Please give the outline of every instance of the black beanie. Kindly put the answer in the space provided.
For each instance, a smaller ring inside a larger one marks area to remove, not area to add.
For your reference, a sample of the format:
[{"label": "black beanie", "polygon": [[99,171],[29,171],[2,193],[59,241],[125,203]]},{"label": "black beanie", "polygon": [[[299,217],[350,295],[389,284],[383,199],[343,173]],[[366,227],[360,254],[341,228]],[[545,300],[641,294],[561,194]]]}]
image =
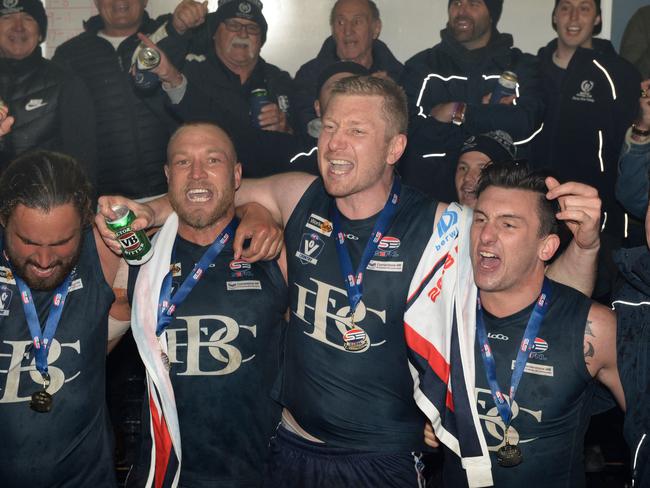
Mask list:
[{"label": "black beanie", "polygon": [[465,141],[460,151],[460,155],[465,153],[474,151],[482,153],[489,157],[491,162],[503,162],[513,160],[516,156],[516,147],[513,142],[512,137],[506,131],[496,130],[476,136],[472,136]]},{"label": "black beanie", "polygon": [[[492,19],[492,24],[495,29],[501,16],[503,5],[503,0],[483,0],[489,12]],[[455,0],[449,0],[448,7],[451,3]]]},{"label": "black beanie", "polygon": [[45,40],[47,33],[47,28],[48,22],[46,13],[43,5],[40,0],[1,0],[0,9],[0,16],[23,12],[34,18],[39,27],[39,32],[41,37],[41,41]]},{"label": "black beanie", "polygon": [[214,34],[220,23],[228,19],[237,18],[245,19],[254,22],[259,25],[261,32],[261,44],[265,44],[268,26],[262,11],[263,5],[260,0],[219,0],[217,11],[209,15],[209,26],[211,34]]},{"label": "black beanie", "polygon": [[[601,0],[594,0],[597,12],[597,16],[601,16],[601,22],[593,28],[593,35],[597,35],[601,32],[602,28],[602,23]],[[555,31],[557,31],[555,23],[553,21],[553,17],[558,4],[560,0],[555,0],[555,5],[552,12],[552,26]]]}]

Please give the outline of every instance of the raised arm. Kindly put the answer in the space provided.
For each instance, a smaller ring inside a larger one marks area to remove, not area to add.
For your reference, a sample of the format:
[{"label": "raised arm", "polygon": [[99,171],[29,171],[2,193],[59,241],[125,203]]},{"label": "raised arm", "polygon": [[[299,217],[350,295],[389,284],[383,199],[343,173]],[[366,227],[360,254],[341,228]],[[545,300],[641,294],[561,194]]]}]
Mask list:
[{"label": "raised arm", "polygon": [[573,235],[573,239],[563,254],[549,266],[546,273],[550,278],[576,289],[588,296],[592,293],[596,277],[598,251],[600,247],[600,214],[601,202],[596,189],[584,184],[573,182],[561,184],[554,178],[549,177],[546,181],[549,191],[546,198],[559,200],[560,211],[556,216],[559,220],[564,221]]}]

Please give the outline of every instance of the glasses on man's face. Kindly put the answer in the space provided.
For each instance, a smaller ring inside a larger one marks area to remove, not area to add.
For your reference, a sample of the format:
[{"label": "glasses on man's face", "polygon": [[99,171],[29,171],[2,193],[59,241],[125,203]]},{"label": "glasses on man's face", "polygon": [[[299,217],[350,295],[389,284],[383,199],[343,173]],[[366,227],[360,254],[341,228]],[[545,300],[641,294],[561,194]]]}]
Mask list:
[{"label": "glasses on man's face", "polygon": [[224,22],[226,29],[231,32],[235,32],[239,33],[244,29],[248,35],[259,35],[261,32],[261,28],[256,23],[246,24],[230,19]]}]

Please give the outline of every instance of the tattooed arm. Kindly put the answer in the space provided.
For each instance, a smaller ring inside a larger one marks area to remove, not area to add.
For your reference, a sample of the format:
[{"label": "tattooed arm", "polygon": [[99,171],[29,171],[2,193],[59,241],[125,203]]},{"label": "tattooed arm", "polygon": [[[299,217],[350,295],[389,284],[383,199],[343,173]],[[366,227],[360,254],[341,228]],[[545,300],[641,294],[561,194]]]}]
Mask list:
[{"label": "tattooed arm", "polygon": [[583,345],[585,363],[590,374],[608,388],[614,396],[620,407],[625,411],[625,401],[616,361],[616,318],[613,311],[602,305],[593,303],[589,312],[584,334]]}]

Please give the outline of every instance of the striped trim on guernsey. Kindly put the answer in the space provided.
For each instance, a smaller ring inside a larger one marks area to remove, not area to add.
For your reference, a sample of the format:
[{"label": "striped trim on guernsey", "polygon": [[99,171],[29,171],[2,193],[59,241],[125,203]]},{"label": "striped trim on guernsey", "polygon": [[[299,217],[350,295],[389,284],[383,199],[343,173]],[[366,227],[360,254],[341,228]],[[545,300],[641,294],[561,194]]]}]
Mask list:
[{"label": "striped trim on guernsey", "polygon": [[423,456],[422,453],[411,452],[414,462],[414,468],[416,476],[417,484],[417,488],[426,488],[426,481],[423,474],[424,466],[422,459]]}]

